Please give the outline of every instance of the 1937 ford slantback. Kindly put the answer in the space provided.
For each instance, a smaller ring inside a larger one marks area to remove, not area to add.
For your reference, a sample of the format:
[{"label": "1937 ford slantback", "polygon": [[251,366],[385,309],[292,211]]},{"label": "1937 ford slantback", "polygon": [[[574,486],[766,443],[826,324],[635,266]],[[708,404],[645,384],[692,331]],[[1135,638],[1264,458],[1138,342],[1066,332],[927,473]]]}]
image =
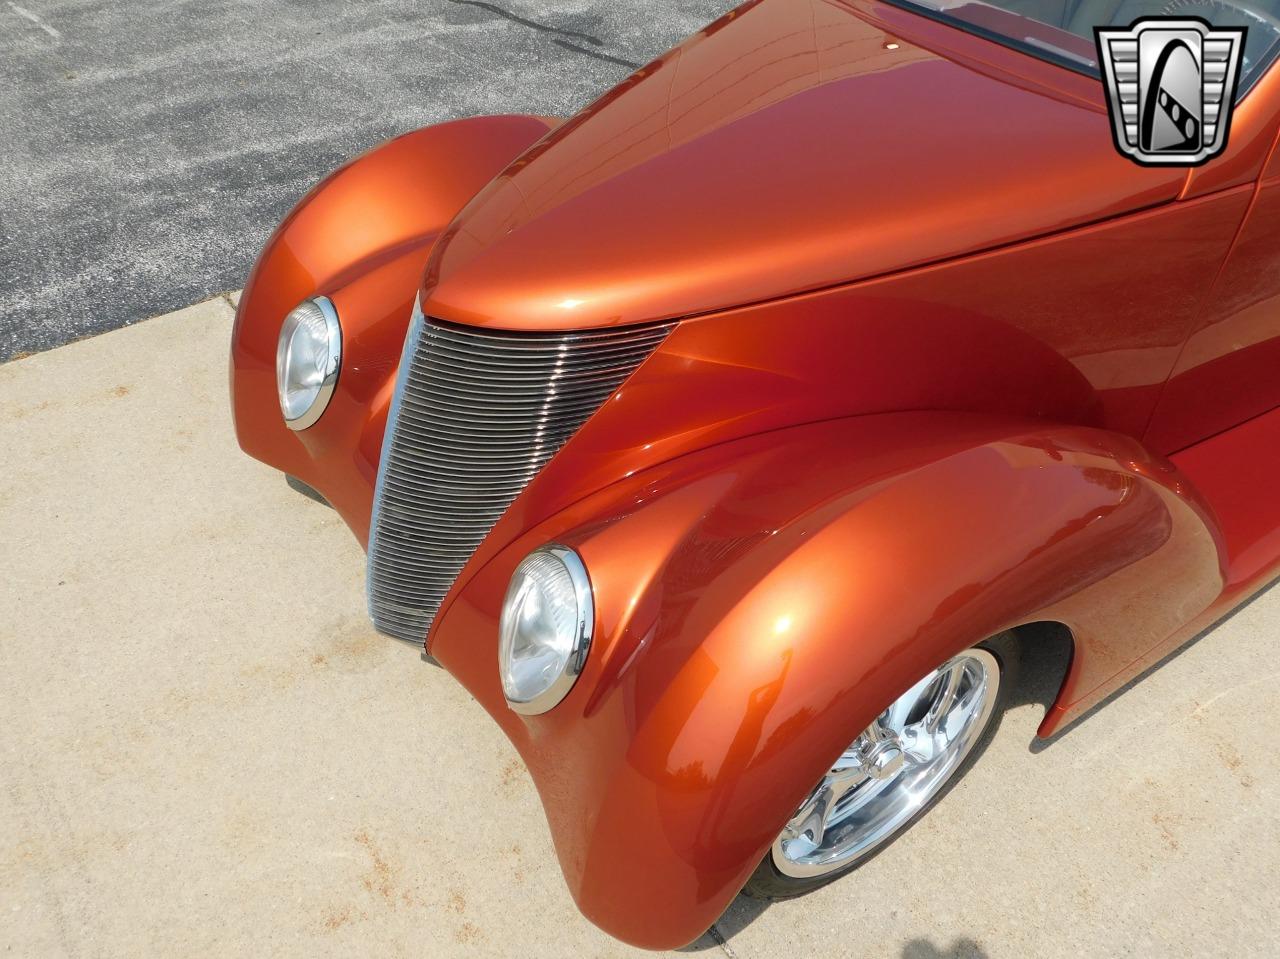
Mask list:
[{"label": "1937 ford slantback", "polygon": [[[426,647],[500,722],[535,778],[567,881],[583,913],[612,934],[643,947],[677,947],[701,935],[739,890],[774,899],[799,894],[852,869],[918,818],[977,757],[995,729],[1021,650],[1051,623],[1069,632],[1073,656],[1040,734],[1048,736],[1269,582],[1280,554],[1280,173],[1276,3],[1038,0],[920,6],[907,0],[755,0],[729,14],[568,121],[508,115],[446,123],[395,139],[333,174],[302,202],[270,240],[242,296],[232,346],[232,397],[242,448],[321,492],[368,547],[368,608],[379,630]],[[1139,166],[1115,150],[1092,29],[1159,11],[1249,28],[1228,145],[1200,167]]]}]

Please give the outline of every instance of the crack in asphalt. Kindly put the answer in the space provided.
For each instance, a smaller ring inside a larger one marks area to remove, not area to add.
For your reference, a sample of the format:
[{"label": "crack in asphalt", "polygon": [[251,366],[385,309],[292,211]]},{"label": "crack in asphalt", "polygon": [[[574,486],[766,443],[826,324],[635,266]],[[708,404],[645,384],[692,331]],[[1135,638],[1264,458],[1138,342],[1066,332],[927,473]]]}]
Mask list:
[{"label": "crack in asphalt", "polygon": [[592,35],[576,31],[556,27],[528,19],[505,9],[499,5],[481,0],[448,0],[454,4],[481,8],[498,16],[539,31],[559,34],[563,36],[573,37],[598,46],[604,46],[604,41]]},{"label": "crack in asphalt", "polygon": [[556,39],[552,42],[563,48],[603,61],[638,70],[642,64],[598,51],[590,50],[560,39]]},{"label": "crack in asphalt", "polygon": [[[479,8],[515,23],[539,31],[576,39],[597,46],[605,46],[605,41],[590,34],[549,25],[523,17],[496,4],[479,0],[448,0],[453,4]],[[604,61],[635,69],[639,68],[640,64],[617,56],[584,48],[561,39],[556,39],[552,41],[560,47]]]}]

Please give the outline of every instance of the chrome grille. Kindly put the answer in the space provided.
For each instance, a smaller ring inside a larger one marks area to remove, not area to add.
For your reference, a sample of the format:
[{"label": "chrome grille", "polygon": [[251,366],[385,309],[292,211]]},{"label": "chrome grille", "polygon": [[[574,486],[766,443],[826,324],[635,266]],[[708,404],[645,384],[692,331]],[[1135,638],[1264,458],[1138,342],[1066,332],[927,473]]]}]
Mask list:
[{"label": "chrome grille", "polygon": [[386,433],[375,494],[368,560],[368,607],[375,626],[384,634],[421,643],[440,605],[464,565],[507,508],[548,461],[664,339],[672,325],[567,333],[539,333],[483,330],[427,320],[416,310],[402,359]]}]

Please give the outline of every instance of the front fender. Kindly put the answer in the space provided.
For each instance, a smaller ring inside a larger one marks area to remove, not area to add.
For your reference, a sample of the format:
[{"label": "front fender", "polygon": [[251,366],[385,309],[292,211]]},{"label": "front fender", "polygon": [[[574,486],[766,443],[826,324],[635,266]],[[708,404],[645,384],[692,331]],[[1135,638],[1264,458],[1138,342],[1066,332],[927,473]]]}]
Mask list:
[{"label": "front fender", "polygon": [[[565,875],[582,912],[615,936],[650,949],[677,947],[701,935],[732,899],[803,796],[857,733],[918,677],[965,647],[1003,629],[1039,619],[1060,619],[1076,634],[1076,653],[1065,697],[1106,679],[1140,647],[1152,648],[1214,601],[1223,585],[1220,539],[1210,512],[1168,462],[1150,457],[1135,440],[1099,430],[960,414],[910,413],[863,417],[791,428],[708,449],[631,477],[579,503],[520,538],[465,584],[438,624],[431,650],[499,721],[522,754],[540,791]],[[506,708],[496,677],[496,618],[510,574],[527,551],[552,539],[576,548],[587,563],[597,604],[597,640],[581,680],[561,705],[542,717],[520,717]]]},{"label": "front fender", "polygon": [[[455,216],[478,191],[559,122],[553,119],[522,116],[495,116],[456,121],[418,130],[382,145],[347,164],[314,188],[284,220],[263,249],[242,294],[232,335],[230,385],[237,439],[245,452],[299,478],[322,492],[361,540],[367,542],[373,490],[389,402],[413,302],[431,246]],[[286,427],[279,412],[275,380],[275,347],[284,317],[305,298],[325,294],[335,303],[342,325],[343,354],[337,389],[322,419],[310,429],[295,433]]]}]

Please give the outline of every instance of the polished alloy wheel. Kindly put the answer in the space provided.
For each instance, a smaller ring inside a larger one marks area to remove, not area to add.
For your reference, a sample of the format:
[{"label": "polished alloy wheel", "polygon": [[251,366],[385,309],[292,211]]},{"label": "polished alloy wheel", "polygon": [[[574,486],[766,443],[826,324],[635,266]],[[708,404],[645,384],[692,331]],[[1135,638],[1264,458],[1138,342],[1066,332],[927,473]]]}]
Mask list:
[{"label": "polished alloy wheel", "polygon": [[973,748],[991,720],[1001,681],[999,661],[984,648],[972,648],[931,672],[900,697],[855,740],[806,799],[772,847],[772,857],[778,871],[795,879],[821,876],[847,868],[893,836],[943,788]]}]

